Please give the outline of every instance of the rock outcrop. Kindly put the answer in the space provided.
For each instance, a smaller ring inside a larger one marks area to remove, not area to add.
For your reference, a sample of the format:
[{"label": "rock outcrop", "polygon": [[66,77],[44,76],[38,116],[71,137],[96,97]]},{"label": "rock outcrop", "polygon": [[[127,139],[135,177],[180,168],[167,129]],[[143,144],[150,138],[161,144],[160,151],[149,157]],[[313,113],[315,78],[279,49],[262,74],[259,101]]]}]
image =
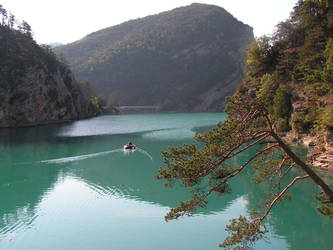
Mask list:
[{"label": "rock outcrop", "polygon": [[[325,133],[324,138],[324,142],[318,145],[314,142],[317,138],[312,138],[310,137],[309,143],[305,143],[305,145],[309,147],[307,158],[310,163],[315,167],[319,167],[320,168],[333,170],[333,130],[329,130]],[[303,142],[304,144],[304,140],[303,138]]]},{"label": "rock outcrop", "polygon": [[42,124],[74,120],[91,116],[89,98],[78,85],[70,70],[66,69],[62,73],[59,69],[56,73],[49,72],[47,68],[32,67],[27,70],[25,74],[15,79],[16,85],[14,88],[8,87],[7,82],[0,81],[0,96],[1,100],[0,107],[0,127],[24,126]]},{"label": "rock outcrop", "polygon": [[10,127],[27,126],[67,121],[93,116],[93,109],[90,99],[90,94],[83,84],[78,83],[68,66],[57,58],[50,48],[46,46],[41,47],[35,43],[30,34],[27,34],[6,25],[0,25],[0,127]]}]

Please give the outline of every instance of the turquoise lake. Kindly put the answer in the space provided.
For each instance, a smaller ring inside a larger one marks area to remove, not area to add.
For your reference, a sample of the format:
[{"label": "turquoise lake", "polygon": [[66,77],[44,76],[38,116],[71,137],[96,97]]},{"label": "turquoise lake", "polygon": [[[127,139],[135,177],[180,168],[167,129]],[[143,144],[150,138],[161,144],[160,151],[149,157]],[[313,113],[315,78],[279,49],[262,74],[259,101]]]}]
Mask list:
[{"label": "turquoise lake", "polygon": [[[254,185],[251,181],[251,169],[246,170],[241,176],[232,182],[232,193],[218,199],[215,195],[210,198],[207,209],[201,209],[191,217],[165,222],[164,217],[168,210],[189,197],[188,191],[180,187],[166,188],[154,176],[163,164],[160,151],[172,146],[193,143],[192,137],[195,133],[207,130],[226,117],[223,113],[202,113],[198,114],[143,114],[104,116],[70,123],[18,129],[0,129],[0,249],[17,250],[104,250],[108,249],[121,250],[173,250],[202,250],[221,249],[217,246],[226,236],[225,227],[231,219],[246,214],[256,206],[265,192],[265,187]],[[254,249],[333,249],[333,222],[316,212],[317,203],[313,198],[313,193],[318,191],[309,179],[296,186],[292,192],[293,200],[275,208],[265,222],[270,231],[268,235],[269,241],[260,241]],[[124,152],[122,146],[132,140],[139,148],[133,152]],[[329,184],[333,185],[333,173],[319,172]],[[235,160],[240,162],[249,155],[245,154]]]}]

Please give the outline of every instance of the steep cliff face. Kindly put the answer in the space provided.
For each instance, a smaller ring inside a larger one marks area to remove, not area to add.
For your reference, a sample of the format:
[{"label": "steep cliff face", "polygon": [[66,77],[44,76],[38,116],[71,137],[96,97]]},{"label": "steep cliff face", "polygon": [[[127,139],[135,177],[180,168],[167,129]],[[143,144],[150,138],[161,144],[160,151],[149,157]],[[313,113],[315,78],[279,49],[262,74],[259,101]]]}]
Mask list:
[{"label": "steep cliff face", "polygon": [[72,73],[66,65],[58,60],[51,50],[47,47],[42,48],[36,44],[29,34],[26,34],[5,25],[0,25],[0,127],[8,127],[25,126],[58,122],[78,119],[91,116],[93,115],[89,94],[87,90],[84,90],[84,86],[76,81]]},{"label": "steep cliff face", "polygon": [[62,54],[69,60],[75,73],[93,83],[92,87],[98,93],[107,98],[111,95],[115,96],[120,105],[160,105],[164,110],[181,111],[223,111],[226,96],[231,95],[243,78],[243,64],[246,49],[254,39],[251,27],[240,22],[222,8],[210,5],[193,4],[186,7],[179,8],[153,16],[131,21],[93,33],[79,41],[54,49],[57,53]]},{"label": "steep cliff face", "polygon": [[73,120],[91,116],[89,108],[89,99],[85,96],[73,77],[72,73],[68,69],[64,72],[57,71],[56,73],[49,73],[47,67],[44,68],[30,67],[23,76],[15,79],[17,85],[14,87],[10,87],[3,81],[0,82],[0,96],[1,100],[0,107],[0,127],[23,126]]}]

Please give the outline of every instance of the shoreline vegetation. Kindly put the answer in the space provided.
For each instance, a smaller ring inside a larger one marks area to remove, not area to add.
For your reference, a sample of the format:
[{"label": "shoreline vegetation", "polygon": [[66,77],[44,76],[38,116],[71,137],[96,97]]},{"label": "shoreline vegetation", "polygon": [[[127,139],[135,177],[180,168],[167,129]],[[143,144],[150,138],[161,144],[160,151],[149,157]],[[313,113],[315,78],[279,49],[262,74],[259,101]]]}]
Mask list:
[{"label": "shoreline vegetation", "polygon": [[[234,95],[229,98],[225,110],[228,118],[206,133],[198,134],[193,138],[202,145],[190,144],[174,147],[169,147],[167,151],[163,151],[164,166],[160,168],[155,178],[163,180],[166,187],[171,187],[176,184],[188,188],[192,197],[186,201],[181,201],[178,207],[171,208],[164,220],[176,219],[185,215],[192,215],[198,208],[207,206],[207,200],[213,193],[221,196],[230,192],[234,183],[229,181],[251,167],[253,171],[247,176],[257,185],[266,185],[264,195],[248,217],[240,216],[231,220],[225,229],[229,234],[219,246],[228,249],[252,249],[258,240],[265,239],[268,230],[263,222],[276,204],[292,199],[290,189],[307,179],[317,186],[316,193],[312,196],[318,201],[317,212],[326,216],[327,220],[333,219],[333,189],[313,169],[311,165],[322,168],[331,169],[333,161],[333,2],[329,0],[300,0],[296,5],[287,20],[278,24],[276,32],[270,37],[266,36],[258,38],[249,48],[246,63],[247,69],[246,76]],[[287,142],[301,142],[311,149],[306,159]],[[237,162],[237,157],[245,151],[249,154],[244,161]]]},{"label": "shoreline vegetation", "polygon": [[252,100],[257,99],[273,120],[274,126],[281,137],[289,142],[305,145],[308,149],[307,162],[315,167],[332,170],[333,166],[333,37],[333,5],[331,1],[306,0],[298,2],[287,20],[279,23],[274,34],[270,37],[266,36],[259,37],[249,48],[246,62],[247,72],[244,79],[233,96],[247,96]]}]

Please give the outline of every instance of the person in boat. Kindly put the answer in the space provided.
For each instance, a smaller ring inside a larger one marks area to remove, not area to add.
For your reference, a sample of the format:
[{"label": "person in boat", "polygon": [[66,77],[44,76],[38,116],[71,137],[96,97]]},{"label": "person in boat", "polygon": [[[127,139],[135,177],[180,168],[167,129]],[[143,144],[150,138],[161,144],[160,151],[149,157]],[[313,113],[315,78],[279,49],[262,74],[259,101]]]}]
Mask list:
[{"label": "person in boat", "polygon": [[127,149],[135,149],[136,147],[135,143],[134,145],[130,140],[127,145],[124,147]]}]

